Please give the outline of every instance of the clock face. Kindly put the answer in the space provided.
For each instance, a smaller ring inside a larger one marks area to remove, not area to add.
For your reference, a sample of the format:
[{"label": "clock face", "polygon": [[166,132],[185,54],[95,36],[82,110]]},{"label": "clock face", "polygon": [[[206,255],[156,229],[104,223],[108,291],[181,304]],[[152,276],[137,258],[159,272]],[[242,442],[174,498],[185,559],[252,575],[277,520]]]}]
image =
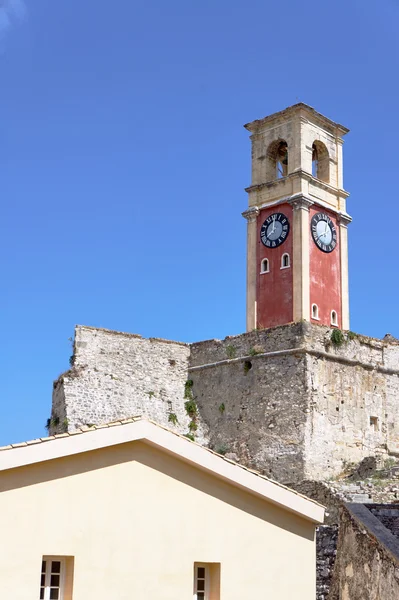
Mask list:
[{"label": "clock face", "polygon": [[337,233],[334,225],[331,219],[327,214],[321,212],[314,215],[311,220],[311,231],[314,242],[321,251],[328,253],[333,251],[337,244]]},{"label": "clock face", "polygon": [[263,245],[269,248],[274,248],[280,246],[285,241],[289,234],[290,226],[288,218],[282,213],[274,213],[265,220],[260,231],[260,238]]}]

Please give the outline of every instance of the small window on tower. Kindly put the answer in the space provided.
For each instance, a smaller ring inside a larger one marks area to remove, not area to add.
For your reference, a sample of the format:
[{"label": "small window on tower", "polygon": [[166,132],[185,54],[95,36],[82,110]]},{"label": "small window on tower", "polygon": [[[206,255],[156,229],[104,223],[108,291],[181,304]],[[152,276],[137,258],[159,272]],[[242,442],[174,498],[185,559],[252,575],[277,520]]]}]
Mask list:
[{"label": "small window on tower", "polygon": [[336,311],[332,310],[334,311],[331,311],[331,324],[335,326],[338,326],[338,322],[337,315]]},{"label": "small window on tower", "polygon": [[266,258],[262,260],[261,265],[261,273],[268,273],[269,271],[269,260]]},{"label": "small window on tower", "polygon": [[277,172],[276,174],[278,179],[281,178],[286,177],[288,173],[288,148],[287,143],[283,141],[279,143],[277,150],[276,163]]},{"label": "small window on tower", "polygon": [[317,305],[316,304],[312,304],[312,318],[318,320],[319,320],[319,310]]},{"label": "small window on tower", "polygon": [[288,253],[284,253],[282,256],[281,263],[281,269],[287,268],[290,267],[290,257]]}]

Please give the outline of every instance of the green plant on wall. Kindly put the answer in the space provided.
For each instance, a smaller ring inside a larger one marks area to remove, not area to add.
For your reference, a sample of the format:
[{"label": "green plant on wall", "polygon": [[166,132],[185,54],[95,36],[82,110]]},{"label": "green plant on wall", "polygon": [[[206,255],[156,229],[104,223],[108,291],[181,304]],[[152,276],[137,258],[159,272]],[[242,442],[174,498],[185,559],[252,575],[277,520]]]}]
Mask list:
[{"label": "green plant on wall", "polygon": [[187,400],[184,405],[186,411],[189,417],[193,418],[197,415],[198,409],[197,405],[194,399],[190,399],[192,400]]},{"label": "green plant on wall", "polygon": [[168,416],[168,422],[172,423],[173,425],[177,425],[178,421],[177,415],[176,414],[171,412]]},{"label": "green plant on wall", "polygon": [[195,439],[194,435],[190,433],[186,433],[186,434],[183,435],[192,441],[195,441]]},{"label": "green plant on wall", "polygon": [[198,428],[198,426],[195,420],[191,420],[189,424],[189,429],[190,433],[194,433]]},{"label": "green plant on wall", "polygon": [[344,343],[345,339],[343,332],[339,329],[334,329],[331,334],[331,339],[332,343],[336,346],[340,346]]},{"label": "green plant on wall", "polygon": [[262,349],[258,347],[251,347],[249,351],[249,355],[251,356],[255,356],[262,353]]},{"label": "green plant on wall", "polygon": [[222,415],[224,413],[225,409],[225,404],[223,403],[222,402],[219,406],[219,411]]},{"label": "green plant on wall", "polygon": [[193,380],[187,380],[185,384],[184,398],[186,399],[184,406],[187,414],[190,418],[189,429],[189,433],[185,435],[194,441],[194,432],[198,429],[197,421],[198,409],[193,393]]},{"label": "green plant on wall", "polygon": [[188,380],[185,382],[184,397],[186,399],[192,399],[193,397],[193,393],[192,389],[193,385],[193,380]]},{"label": "green plant on wall", "polygon": [[45,429],[48,430],[53,427],[56,428],[60,423],[60,418],[58,417],[59,416],[55,414],[48,418],[46,422]]},{"label": "green plant on wall", "polygon": [[235,358],[236,354],[236,348],[232,345],[227,345],[226,348],[226,354],[229,359],[231,359]]},{"label": "green plant on wall", "polygon": [[229,450],[228,446],[227,446],[224,444],[223,443],[220,447],[216,448],[216,452],[224,456]]}]

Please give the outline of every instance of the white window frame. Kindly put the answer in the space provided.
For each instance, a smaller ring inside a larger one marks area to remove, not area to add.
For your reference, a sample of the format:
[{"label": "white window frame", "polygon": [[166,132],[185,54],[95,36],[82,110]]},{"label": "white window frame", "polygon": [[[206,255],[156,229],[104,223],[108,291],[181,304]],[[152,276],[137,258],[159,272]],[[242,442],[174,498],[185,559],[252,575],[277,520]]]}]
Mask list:
[{"label": "white window frame", "polygon": [[[285,269],[290,268],[290,257],[289,253],[284,253],[281,258],[281,265],[280,269]],[[284,265],[284,258],[287,257],[288,259],[288,264],[286,265]]]},{"label": "white window frame", "polygon": [[[319,308],[317,304],[313,303],[311,309],[311,315],[312,319],[316,320],[320,320],[319,313]],[[316,316],[314,316],[314,308],[316,308]]]},{"label": "white window frame", "polygon": [[[260,274],[270,273],[270,262],[268,258],[263,258],[261,262],[261,269]],[[265,269],[264,271],[263,266],[266,261],[267,267],[266,271]]]},{"label": "white window frame", "polygon": [[[333,310],[331,312],[331,325],[338,327],[338,316],[337,311]],[[333,317],[334,313],[335,315],[335,320]]]},{"label": "white window frame", "polygon": [[[198,568],[204,568],[205,572],[205,576],[204,579],[205,583],[204,588],[205,586],[204,600],[209,600],[210,594],[210,573],[209,566],[205,563],[194,563],[194,591],[193,600],[198,600],[198,582],[201,578],[198,578]],[[202,582],[202,577],[201,580]]]},{"label": "white window frame", "polygon": [[[51,569],[49,566],[53,562],[60,562],[60,571],[59,600],[64,600],[65,586],[65,568],[66,562],[64,557],[56,556],[46,555],[42,557],[42,562],[45,561],[46,563],[45,579],[44,592],[44,600],[50,600],[51,578]],[[38,598],[40,599],[40,591],[42,586],[40,585]],[[42,575],[42,569],[39,574]]]}]

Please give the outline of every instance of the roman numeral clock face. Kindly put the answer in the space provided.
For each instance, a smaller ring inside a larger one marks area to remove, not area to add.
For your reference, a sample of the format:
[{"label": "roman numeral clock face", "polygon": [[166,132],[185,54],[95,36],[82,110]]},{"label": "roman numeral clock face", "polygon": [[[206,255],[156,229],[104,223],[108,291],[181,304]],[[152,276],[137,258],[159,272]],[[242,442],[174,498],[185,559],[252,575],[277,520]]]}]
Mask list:
[{"label": "roman numeral clock face", "polygon": [[260,238],[263,245],[269,248],[274,248],[280,246],[286,239],[289,233],[290,225],[287,217],[282,213],[274,213],[265,220],[260,231]]},{"label": "roman numeral clock face", "polygon": [[311,220],[311,231],[313,239],[318,248],[325,253],[329,253],[333,251],[337,244],[337,233],[333,222],[327,214],[321,212],[314,215]]}]

